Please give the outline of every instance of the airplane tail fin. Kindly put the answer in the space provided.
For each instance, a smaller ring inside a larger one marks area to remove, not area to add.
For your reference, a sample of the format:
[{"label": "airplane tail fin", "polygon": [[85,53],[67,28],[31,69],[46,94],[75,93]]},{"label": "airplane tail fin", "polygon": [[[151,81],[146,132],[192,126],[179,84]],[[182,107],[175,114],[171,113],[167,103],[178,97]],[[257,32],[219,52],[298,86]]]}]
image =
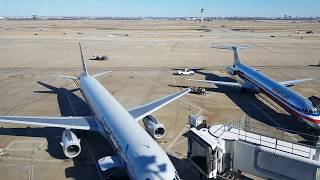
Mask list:
[{"label": "airplane tail fin", "polygon": [[[52,75],[52,76],[65,79],[74,80],[74,81],[76,80],[80,80],[80,77],[83,76],[87,76],[89,75],[87,69],[87,68],[83,55],[82,46],[81,48],[81,43],[79,42],[80,53],[81,57],[82,68],[82,72],[79,77],[73,76],[57,75]],[[104,71],[106,72],[98,73],[91,76],[95,78],[101,76],[105,74],[108,74],[112,71]]]},{"label": "airplane tail fin", "polygon": [[233,51],[234,59],[233,65],[236,65],[242,63],[240,62],[239,53],[239,49],[245,49],[249,47],[247,46],[213,46],[212,48],[222,49],[226,49],[231,50]]},{"label": "airplane tail fin", "polygon": [[83,57],[82,46],[81,48],[81,43],[79,42],[80,53],[81,57],[82,67],[83,72],[81,73],[85,76],[89,75],[88,74],[87,67],[85,63],[85,61]]}]

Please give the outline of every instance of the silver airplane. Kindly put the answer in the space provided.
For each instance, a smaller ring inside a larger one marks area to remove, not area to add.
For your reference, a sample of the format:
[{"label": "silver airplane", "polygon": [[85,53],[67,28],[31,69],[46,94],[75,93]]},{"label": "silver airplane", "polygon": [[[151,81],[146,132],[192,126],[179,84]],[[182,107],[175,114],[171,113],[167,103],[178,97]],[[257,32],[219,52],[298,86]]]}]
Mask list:
[{"label": "silver airplane", "polygon": [[[179,176],[176,170],[165,151],[153,140],[162,137],[165,131],[164,126],[150,114],[164,106],[188,93],[190,89],[167,96],[163,98],[129,110],[127,110],[98,82],[95,78],[109,72],[100,73],[92,76],[88,74],[87,68],[84,60],[80,43],[79,42],[82,65],[82,72],[79,77],[67,76],[57,76],[63,78],[79,81],[81,92],[94,115],[90,117],[45,117],[23,116],[0,116],[0,122],[53,127],[65,128],[62,134],[61,143],[65,155],[70,158],[78,156],[81,151],[80,140],[70,129],[86,130],[99,132],[104,138],[108,139],[117,153],[117,156],[109,156],[99,159],[98,163],[102,171],[114,168],[124,168],[131,179],[138,180],[180,180]],[[137,123],[142,118],[146,127],[146,131]]]},{"label": "silver airplane", "polygon": [[189,79],[189,80],[227,86],[238,87],[244,90],[248,90],[252,92],[261,92],[265,94],[291,114],[304,121],[311,126],[317,129],[320,129],[320,112],[313,105],[311,101],[287,87],[300,83],[307,81],[312,80],[312,78],[296,80],[292,80],[280,82],[275,81],[262,73],[257,69],[247,66],[241,63],[239,57],[238,53],[238,49],[247,48],[244,46],[217,46],[212,48],[233,50],[234,59],[233,66],[226,67],[226,71],[234,78],[239,77],[237,82],[210,81],[206,80],[197,80]]}]

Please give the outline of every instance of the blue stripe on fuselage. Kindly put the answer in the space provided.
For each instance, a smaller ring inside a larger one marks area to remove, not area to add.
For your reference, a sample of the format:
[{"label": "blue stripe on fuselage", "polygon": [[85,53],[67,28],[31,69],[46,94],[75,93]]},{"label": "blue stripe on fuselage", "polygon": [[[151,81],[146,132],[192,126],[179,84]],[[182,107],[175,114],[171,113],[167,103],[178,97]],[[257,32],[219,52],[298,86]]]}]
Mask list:
[{"label": "blue stripe on fuselage", "polygon": [[[302,96],[288,88],[271,79],[263,74],[251,68],[241,64],[237,64],[236,67],[240,74],[242,74],[249,81],[258,87],[258,88],[263,89],[279,99],[286,102],[289,102],[294,106],[301,109],[307,109],[310,105],[306,103],[309,101]],[[282,95],[283,96],[281,96],[275,92],[273,91],[276,91]]]},{"label": "blue stripe on fuselage", "polygon": [[307,109],[308,105],[305,98],[288,88],[269,78],[263,74],[251,68],[241,64],[237,64],[236,67],[238,71],[238,76],[241,78],[246,80],[250,82],[261,90],[262,90],[268,95],[273,97],[272,99],[276,98],[277,100],[281,102],[280,105],[283,104],[284,108],[291,111],[294,109],[289,104],[289,103],[298,108],[303,109]]}]

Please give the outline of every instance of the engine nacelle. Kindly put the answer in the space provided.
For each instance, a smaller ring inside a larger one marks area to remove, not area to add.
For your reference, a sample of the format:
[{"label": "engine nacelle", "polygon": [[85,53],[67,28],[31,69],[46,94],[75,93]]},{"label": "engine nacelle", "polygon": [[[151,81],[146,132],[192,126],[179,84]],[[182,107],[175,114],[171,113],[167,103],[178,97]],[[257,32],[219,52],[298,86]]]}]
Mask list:
[{"label": "engine nacelle", "polygon": [[153,116],[149,115],[144,118],[143,117],[143,122],[147,132],[153,137],[153,138],[158,139],[163,137],[165,133],[165,129],[163,124],[156,120]]},{"label": "engine nacelle", "polygon": [[237,75],[237,69],[236,69],[232,67],[226,67],[226,69],[229,74],[235,76],[233,75]]},{"label": "engine nacelle", "polygon": [[63,131],[61,139],[61,143],[60,143],[62,146],[64,154],[69,158],[73,158],[79,155],[81,151],[80,141],[77,137],[71,130],[67,129],[64,131]]}]

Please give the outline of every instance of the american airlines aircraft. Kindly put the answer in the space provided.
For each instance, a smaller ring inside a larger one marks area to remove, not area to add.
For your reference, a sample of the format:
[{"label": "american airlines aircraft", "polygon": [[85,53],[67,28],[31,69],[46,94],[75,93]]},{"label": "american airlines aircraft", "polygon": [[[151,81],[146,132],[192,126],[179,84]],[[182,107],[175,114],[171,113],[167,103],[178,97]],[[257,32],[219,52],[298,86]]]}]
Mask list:
[{"label": "american airlines aircraft", "polygon": [[[119,156],[109,156],[99,159],[98,163],[102,171],[114,168],[125,168],[131,179],[138,180],[178,180],[180,179],[172,163],[164,150],[153,140],[163,136],[165,132],[164,126],[152,116],[150,114],[164,106],[188,93],[190,89],[185,90],[146,104],[130,110],[126,110],[95,78],[109,72],[100,73],[92,76],[88,74],[87,68],[84,60],[80,43],[79,42],[83,70],[79,77],[67,76],[57,76],[59,77],[79,81],[81,92],[87,103],[94,115],[91,117],[45,117],[23,116],[0,116],[0,122],[12,123],[43,126],[65,128],[64,132],[62,133],[61,144],[65,155],[70,158],[78,156],[81,151],[80,140],[70,129],[94,131],[100,132],[102,136],[109,140]],[[146,131],[137,123],[142,118],[146,127]]]},{"label": "american airlines aircraft", "polygon": [[277,103],[287,111],[316,129],[320,129],[320,112],[313,105],[311,101],[295,92],[287,87],[300,83],[307,81],[312,80],[312,78],[306,79],[285,81],[283,82],[278,82],[268,77],[262,73],[257,69],[247,66],[241,63],[239,57],[238,53],[238,49],[247,48],[244,46],[218,46],[213,48],[233,50],[234,60],[233,66],[226,67],[227,73],[235,78],[236,76],[241,79],[237,82],[210,81],[206,80],[198,80],[188,79],[190,80],[220,85],[228,86],[239,87],[243,90],[247,90],[255,92],[261,92],[265,94],[270,98]]}]

